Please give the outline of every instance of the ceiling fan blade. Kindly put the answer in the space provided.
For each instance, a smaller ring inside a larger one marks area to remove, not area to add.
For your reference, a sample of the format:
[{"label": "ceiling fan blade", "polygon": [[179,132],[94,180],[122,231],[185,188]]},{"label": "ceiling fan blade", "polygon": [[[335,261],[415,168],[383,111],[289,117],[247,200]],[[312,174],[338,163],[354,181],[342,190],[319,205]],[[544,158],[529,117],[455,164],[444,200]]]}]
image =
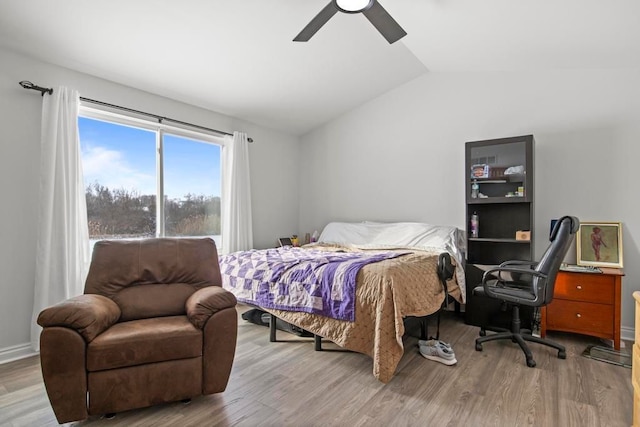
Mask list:
[{"label": "ceiling fan blade", "polygon": [[366,17],[376,28],[390,44],[395,42],[408,34],[403,29],[385,9],[379,4],[377,0],[374,0],[372,6],[362,12]]},{"label": "ceiling fan blade", "polygon": [[333,2],[331,2],[321,10],[293,40],[294,41],[303,42],[307,42],[329,19],[335,15],[338,11]]}]

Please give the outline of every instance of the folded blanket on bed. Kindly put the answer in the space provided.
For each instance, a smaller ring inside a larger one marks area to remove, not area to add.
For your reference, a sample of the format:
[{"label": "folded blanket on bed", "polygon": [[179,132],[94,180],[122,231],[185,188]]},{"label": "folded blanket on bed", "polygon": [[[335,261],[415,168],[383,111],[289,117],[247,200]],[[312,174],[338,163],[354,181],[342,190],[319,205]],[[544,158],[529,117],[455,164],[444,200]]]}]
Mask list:
[{"label": "folded blanket on bed", "polygon": [[273,249],[242,251],[219,257],[224,288],[231,291],[239,301],[270,309],[306,312],[325,316],[340,320],[355,321],[355,298],[357,273],[364,265],[401,256],[403,252],[331,252],[309,249],[284,247]]}]

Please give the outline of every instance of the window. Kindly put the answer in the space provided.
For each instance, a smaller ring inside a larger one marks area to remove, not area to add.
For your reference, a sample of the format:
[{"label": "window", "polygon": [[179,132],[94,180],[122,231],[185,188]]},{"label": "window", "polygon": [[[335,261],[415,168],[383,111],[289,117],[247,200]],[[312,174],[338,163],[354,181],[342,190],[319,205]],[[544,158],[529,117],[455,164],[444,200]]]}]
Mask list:
[{"label": "window", "polygon": [[221,246],[221,138],[207,134],[151,122],[140,119],[83,107],[78,121],[87,204],[87,210],[90,238],[92,242],[102,239],[130,239],[150,237],[207,236],[213,238]]}]

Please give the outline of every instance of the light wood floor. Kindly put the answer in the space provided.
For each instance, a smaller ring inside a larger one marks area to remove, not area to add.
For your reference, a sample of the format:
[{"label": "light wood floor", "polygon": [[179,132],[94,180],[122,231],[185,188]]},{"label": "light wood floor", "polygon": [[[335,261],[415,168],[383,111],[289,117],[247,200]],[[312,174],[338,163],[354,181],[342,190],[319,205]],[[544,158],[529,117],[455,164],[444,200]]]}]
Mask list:
[{"label": "light wood floor", "polygon": [[[338,351],[314,352],[312,341],[279,331],[278,338],[295,342],[268,343],[268,328],[247,323],[240,318],[237,353],[229,385],[225,393],[197,398],[187,405],[175,403],[121,413],[111,420],[94,417],[75,425],[131,426],[484,426],[629,426],[632,422],[632,390],[630,369],[584,358],[580,355],[588,344],[599,344],[598,339],[559,333],[549,335],[567,347],[567,360],[557,359],[555,350],[531,344],[537,368],[527,368],[522,353],[515,343],[501,341],[486,343],[482,352],[475,352],[474,341],[479,329],[467,325],[451,313],[446,313],[441,329],[441,339],[452,344],[459,363],[450,367],[422,358],[417,350],[417,338],[405,337],[405,354],[394,378],[389,384],[382,384],[373,377],[371,359],[357,353]],[[57,425],[45,393],[37,356],[0,366],[0,426],[38,426]],[[339,350],[329,343],[324,348]]]}]

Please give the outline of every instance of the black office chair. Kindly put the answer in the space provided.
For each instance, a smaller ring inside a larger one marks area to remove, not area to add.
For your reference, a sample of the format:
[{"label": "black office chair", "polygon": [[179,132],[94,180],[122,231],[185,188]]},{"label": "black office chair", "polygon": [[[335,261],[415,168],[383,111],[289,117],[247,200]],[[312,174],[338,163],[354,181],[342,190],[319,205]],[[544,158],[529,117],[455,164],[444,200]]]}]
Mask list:
[{"label": "black office chair", "polygon": [[558,358],[566,359],[566,352],[563,346],[552,341],[533,336],[530,330],[520,328],[520,306],[542,307],[552,302],[556,276],[565,255],[579,228],[579,219],[571,216],[564,216],[558,220],[552,231],[550,238],[551,243],[542,258],[539,262],[517,261],[507,261],[484,273],[482,283],[473,290],[474,295],[485,295],[513,305],[512,311],[511,330],[496,328],[491,328],[502,332],[486,336],[485,328],[481,328],[480,337],[476,339],[476,351],[482,351],[482,343],[502,339],[509,339],[519,344],[525,354],[527,366],[536,367],[532,354],[525,341],[543,344],[558,349]]}]

